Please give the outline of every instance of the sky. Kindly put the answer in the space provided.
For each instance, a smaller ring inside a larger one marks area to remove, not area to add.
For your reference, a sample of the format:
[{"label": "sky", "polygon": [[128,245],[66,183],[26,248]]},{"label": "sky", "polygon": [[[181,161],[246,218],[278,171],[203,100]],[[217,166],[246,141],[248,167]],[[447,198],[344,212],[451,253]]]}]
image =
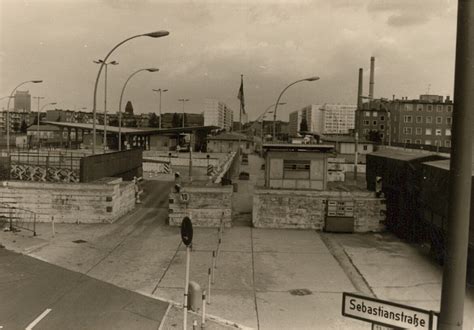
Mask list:
[{"label": "sky", "polygon": [[[457,0],[195,0],[0,0],[0,98],[9,95],[15,86],[25,80],[42,79],[44,83],[24,85],[20,90],[29,90],[32,96],[43,96],[40,106],[57,101],[56,108],[91,111],[95,81],[99,67],[93,60],[102,59],[117,44],[128,37],[158,30],[169,30],[169,36],[161,38],[140,37],[123,44],[108,58],[120,64],[108,67],[108,112],[116,112],[123,85],[132,72],[144,68],[160,68],[156,73],[142,72],[133,77],[126,87],[122,109],[127,101],[131,101],[136,113],[158,112],[158,94],[151,89],[169,89],[162,96],[162,112],[182,112],[181,98],[191,99],[185,105],[185,112],[199,113],[204,110],[204,98],[215,98],[227,104],[238,118],[239,104],[237,96],[243,74],[245,106],[250,119],[254,119],[276,101],[281,91],[293,81],[319,75],[319,81],[298,83],[287,90],[280,101],[288,104],[279,107],[278,119],[288,120],[289,113],[310,104],[338,103],[356,104],[359,67],[364,69],[364,95],[368,95],[370,57],[375,56],[375,97],[402,97],[416,98],[421,94],[453,95]],[[104,109],[104,72],[98,88],[98,112]],[[2,99],[0,107],[6,108],[8,100]],[[33,100],[32,109],[37,111],[37,101]]]}]

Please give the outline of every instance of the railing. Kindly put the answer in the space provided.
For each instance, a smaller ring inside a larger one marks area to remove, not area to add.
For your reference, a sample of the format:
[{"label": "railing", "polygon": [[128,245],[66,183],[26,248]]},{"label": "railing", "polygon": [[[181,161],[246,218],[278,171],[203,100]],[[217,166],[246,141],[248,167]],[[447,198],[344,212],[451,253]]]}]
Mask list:
[{"label": "railing", "polygon": [[3,228],[8,230],[12,232],[18,231],[21,229],[33,232],[33,235],[36,236],[36,218],[37,216],[35,212],[5,203],[0,203],[0,224]]}]

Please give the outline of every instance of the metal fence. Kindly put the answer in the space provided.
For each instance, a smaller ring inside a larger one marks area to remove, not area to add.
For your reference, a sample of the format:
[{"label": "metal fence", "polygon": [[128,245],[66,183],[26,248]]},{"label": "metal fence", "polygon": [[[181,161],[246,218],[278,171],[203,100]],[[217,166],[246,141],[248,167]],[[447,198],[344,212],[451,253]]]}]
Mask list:
[{"label": "metal fence", "polygon": [[36,236],[36,213],[32,211],[22,208],[11,205],[7,203],[0,203],[0,226],[4,229],[14,232],[16,231],[25,230],[33,232],[33,235]]}]

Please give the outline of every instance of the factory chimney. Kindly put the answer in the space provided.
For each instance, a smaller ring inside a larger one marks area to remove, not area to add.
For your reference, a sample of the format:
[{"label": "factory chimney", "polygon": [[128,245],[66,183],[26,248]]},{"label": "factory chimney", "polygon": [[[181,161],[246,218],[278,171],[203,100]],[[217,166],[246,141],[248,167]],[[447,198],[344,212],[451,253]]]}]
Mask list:
[{"label": "factory chimney", "polygon": [[362,109],[362,103],[363,85],[363,69],[361,68],[359,68],[359,72],[358,87],[357,105],[357,109]]},{"label": "factory chimney", "polygon": [[375,59],[372,55],[371,59],[370,72],[370,78],[369,91],[369,95],[368,95],[370,99],[373,99],[374,95],[374,65]]}]

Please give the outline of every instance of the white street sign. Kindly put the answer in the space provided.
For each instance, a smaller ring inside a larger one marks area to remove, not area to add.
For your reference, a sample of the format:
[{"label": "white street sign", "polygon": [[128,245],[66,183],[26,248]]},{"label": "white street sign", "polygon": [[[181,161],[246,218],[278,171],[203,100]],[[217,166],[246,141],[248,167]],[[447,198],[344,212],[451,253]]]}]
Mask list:
[{"label": "white street sign", "polygon": [[385,326],[409,329],[424,329],[431,330],[433,327],[433,315],[436,313],[417,308],[363,296],[344,292],[342,304],[342,314],[345,316]]}]

